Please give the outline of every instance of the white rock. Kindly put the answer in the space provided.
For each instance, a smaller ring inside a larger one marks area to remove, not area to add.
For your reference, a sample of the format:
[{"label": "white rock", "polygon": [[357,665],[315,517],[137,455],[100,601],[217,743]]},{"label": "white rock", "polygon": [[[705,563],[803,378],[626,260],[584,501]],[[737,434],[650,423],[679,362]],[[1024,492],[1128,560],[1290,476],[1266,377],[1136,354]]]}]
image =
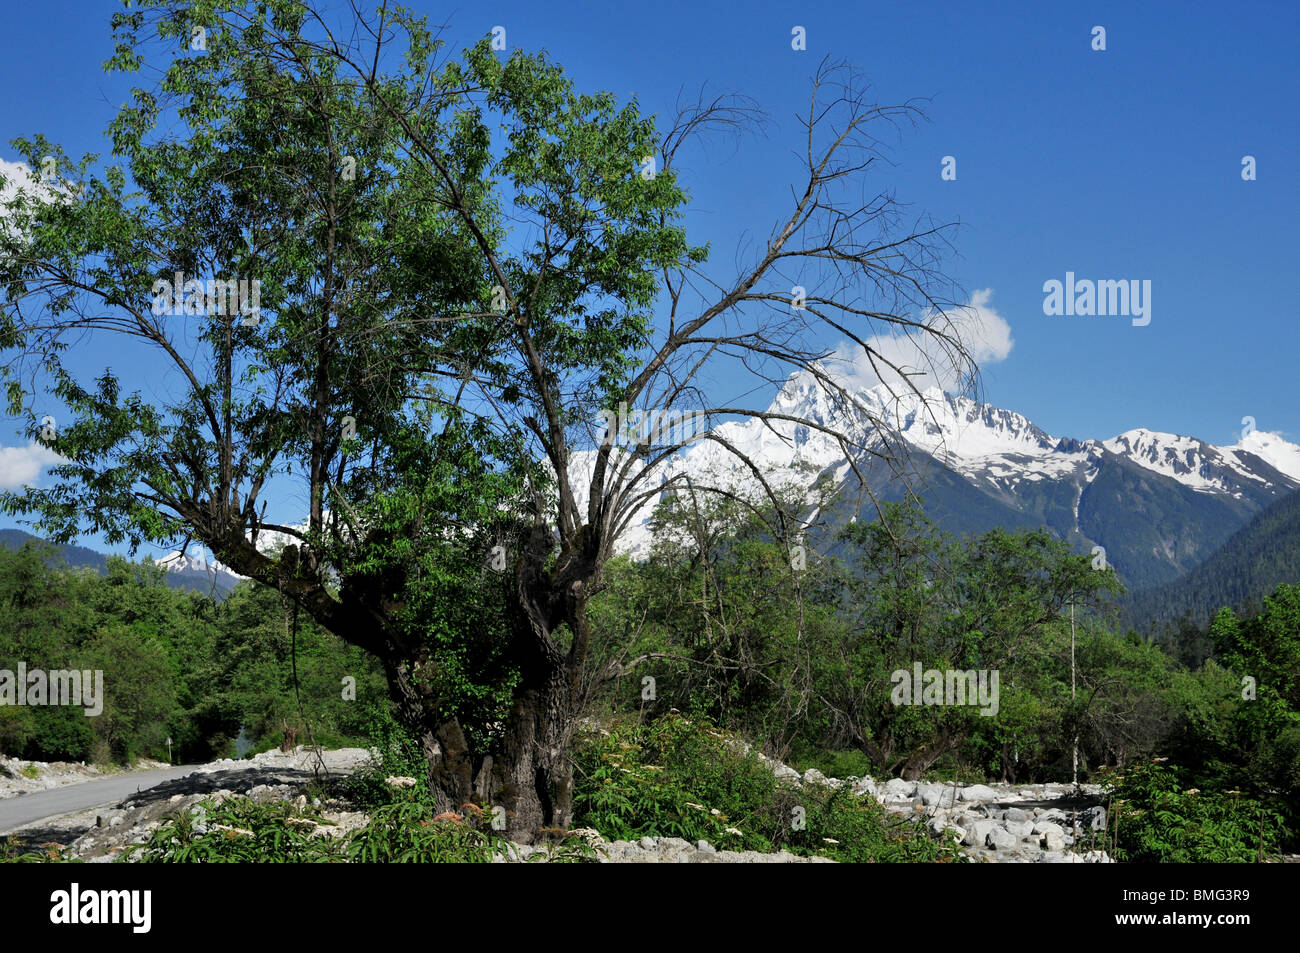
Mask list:
[{"label": "white rock", "polygon": [[995,850],[1009,850],[1015,847],[1017,842],[1017,838],[1003,828],[996,827],[987,834],[985,843],[988,847]]},{"label": "white rock", "polygon": [[792,780],[796,782],[802,780],[799,772],[783,763],[774,760],[771,764],[773,773],[780,779]]},{"label": "white rock", "polygon": [[916,789],[916,782],[894,778],[884,784],[883,793],[887,801],[907,801],[911,799]]},{"label": "white rock", "polygon": [[916,795],[920,797],[924,805],[929,807],[945,803],[945,796],[949,801],[951,797],[951,791],[941,784],[933,783],[922,783],[917,785]]},{"label": "white rock", "polygon": [[966,830],[963,843],[969,846],[984,846],[990,832],[998,827],[994,822],[987,820],[975,820]]},{"label": "white rock", "polygon": [[878,790],[876,783],[872,778],[863,778],[854,782],[852,790],[855,795],[862,796],[875,796]]},{"label": "white rock", "polygon": [[964,801],[977,801],[982,802],[995,801],[999,799],[999,793],[986,785],[974,784],[961,789],[959,797]]},{"label": "white rock", "polygon": [[1017,820],[1010,820],[1005,822],[1005,828],[1011,835],[1017,838],[1023,838],[1033,836],[1033,823],[1027,820],[1015,821]]}]

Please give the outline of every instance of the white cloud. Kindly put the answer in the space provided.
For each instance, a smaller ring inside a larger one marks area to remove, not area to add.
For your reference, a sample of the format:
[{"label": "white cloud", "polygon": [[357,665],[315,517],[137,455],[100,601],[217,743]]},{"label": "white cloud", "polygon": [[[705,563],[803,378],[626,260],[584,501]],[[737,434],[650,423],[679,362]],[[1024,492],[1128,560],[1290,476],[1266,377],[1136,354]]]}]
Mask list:
[{"label": "white cloud", "polygon": [[37,204],[59,201],[66,201],[74,194],[62,180],[51,183],[43,182],[39,174],[23,162],[11,162],[0,158],[0,228],[6,237],[22,238],[24,225],[16,225],[9,220],[11,210],[6,206],[16,198],[22,199],[17,212],[20,222],[34,212]]},{"label": "white cloud", "polygon": [[3,180],[0,190],[0,204],[6,203],[20,191],[33,195],[45,197],[52,194],[51,189],[42,184],[38,175],[24,162],[11,162],[0,158],[0,176]]},{"label": "white cloud", "polygon": [[[915,329],[909,333],[874,336],[866,340],[869,346],[878,356],[874,364],[857,344],[843,344],[824,364],[849,387],[869,388],[887,382],[897,392],[906,387],[898,372],[888,367],[887,360],[905,373],[923,372],[909,379],[920,390],[937,387],[947,391],[959,390],[964,382],[960,361],[954,359],[952,346],[937,342],[931,334]],[[1014,345],[1009,324],[989,303],[993,289],[982,289],[972,293],[969,304],[948,310],[946,319],[930,314],[923,316],[923,323],[944,331],[959,340],[980,368],[1004,360]]]},{"label": "white cloud", "polygon": [[64,462],[63,458],[53,451],[34,442],[26,447],[0,447],[0,490],[17,490],[27,485],[34,485],[49,467]]},{"label": "white cloud", "polygon": [[29,166],[22,162],[11,162],[0,158],[0,174],[5,180],[4,188],[0,188],[0,197],[6,198],[13,194],[19,184],[25,182],[34,183],[35,179]]}]

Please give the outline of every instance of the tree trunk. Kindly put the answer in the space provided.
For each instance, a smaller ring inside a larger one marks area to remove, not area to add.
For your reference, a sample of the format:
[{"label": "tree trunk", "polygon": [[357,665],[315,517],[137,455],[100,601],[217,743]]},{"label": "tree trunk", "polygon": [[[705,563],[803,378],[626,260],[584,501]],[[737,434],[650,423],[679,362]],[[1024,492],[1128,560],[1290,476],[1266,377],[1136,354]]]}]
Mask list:
[{"label": "tree trunk", "polygon": [[577,687],[581,662],[571,654],[534,653],[531,662],[523,667],[523,682],[517,690],[501,737],[491,751],[473,751],[457,720],[439,721],[437,701],[421,690],[410,662],[384,658],[391,695],[397,704],[400,720],[417,740],[427,763],[429,788],[439,811],[461,811],[466,803],[485,803],[490,815],[497,806],[505,809],[505,834],[517,842],[530,843],[545,839],[549,828],[569,829],[573,818],[573,768],[569,750],[577,709]]},{"label": "tree trunk", "polygon": [[[573,818],[573,770],[569,747],[581,700],[581,676],[591,638],[586,615],[586,582],[593,576],[595,563],[588,552],[567,550],[549,572],[546,565],[554,544],[546,527],[532,527],[525,536],[515,581],[512,658],[521,676],[502,735],[491,750],[474,750],[457,719],[440,717],[443,703],[419,675],[422,664],[431,664],[418,645],[384,623],[389,614],[381,593],[401,591],[400,580],[345,580],[342,600],[326,597],[316,581],[299,579],[292,570],[262,573],[265,582],[299,600],[318,623],[349,642],[375,654],[383,666],[399,720],[417,741],[426,763],[429,790],[439,811],[461,812],[467,803],[505,808],[506,834],[518,842],[532,842],[545,837],[545,828],[569,828]],[[232,542],[219,550],[232,558],[232,566],[261,571],[256,555]],[[566,652],[553,636],[563,626],[572,639]]]},{"label": "tree trunk", "polygon": [[437,716],[437,706],[421,692],[412,674],[410,661],[384,658],[383,663],[388,678],[390,693],[397,706],[400,720],[416,739],[426,760],[429,788],[439,811],[459,811],[465,803],[474,801],[474,760],[467,740],[457,720],[441,721]]},{"label": "tree trunk", "polygon": [[493,803],[506,807],[508,822],[508,831],[512,839],[529,843],[544,838],[547,828],[569,828],[573,814],[573,773],[569,750],[575,716],[571,686],[574,674],[566,664],[553,667],[541,684],[526,688],[516,696],[503,740],[494,758],[490,773]]},{"label": "tree trunk", "polygon": [[962,740],[961,736],[954,736],[942,731],[938,738],[929,742],[911,754],[906,760],[900,772],[900,777],[906,780],[919,780],[927,769],[944,755],[956,749]]}]

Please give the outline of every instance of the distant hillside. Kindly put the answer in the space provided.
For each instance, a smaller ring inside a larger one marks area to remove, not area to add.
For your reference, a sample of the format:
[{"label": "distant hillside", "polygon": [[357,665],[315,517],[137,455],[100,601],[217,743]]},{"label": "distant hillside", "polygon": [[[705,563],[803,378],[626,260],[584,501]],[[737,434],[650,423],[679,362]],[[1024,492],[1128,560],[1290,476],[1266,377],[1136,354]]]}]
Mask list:
[{"label": "distant hillside", "polygon": [[[68,566],[74,568],[92,568],[102,575],[106,569],[107,559],[105,555],[84,547],[73,545],[46,544],[53,546],[57,553]],[[0,544],[8,549],[20,549],[27,541],[44,542],[37,537],[17,529],[1,529],[0,534]]]},{"label": "distant hillside", "polygon": [[[219,573],[168,563],[165,581],[170,588],[185,591],[193,591],[220,599],[230,592],[238,581],[226,573]],[[101,575],[106,574],[108,555],[78,545],[45,543],[53,548],[55,556],[51,563],[56,563],[61,559],[69,568],[89,568]],[[0,545],[8,549],[20,549],[28,541],[45,542],[38,537],[18,529],[0,529]]]},{"label": "distant hillside", "polygon": [[1140,631],[1146,631],[1151,624],[1176,623],[1190,611],[1192,625],[1203,626],[1224,606],[1239,608],[1258,605],[1281,583],[1300,583],[1300,493],[1293,493],[1268,507],[1235,533],[1202,564],[1179,579],[1159,586],[1132,592],[1126,601],[1126,614],[1131,624]]}]

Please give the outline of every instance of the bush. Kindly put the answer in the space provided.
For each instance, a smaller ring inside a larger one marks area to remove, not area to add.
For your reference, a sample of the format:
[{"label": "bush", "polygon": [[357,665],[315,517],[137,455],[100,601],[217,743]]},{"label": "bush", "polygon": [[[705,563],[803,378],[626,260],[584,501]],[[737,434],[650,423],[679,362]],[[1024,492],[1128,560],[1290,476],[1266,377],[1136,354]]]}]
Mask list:
[{"label": "bush", "polygon": [[950,845],[934,842],[924,830],[891,816],[871,799],[859,799],[846,787],[797,786],[779,781],[753,750],[746,752],[738,739],[726,735],[702,721],[672,713],[645,725],[617,721],[608,733],[585,737],[578,746],[575,785],[575,823],[595,828],[608,838],[629,840],[645,836],[677,836],[689,841],[705,840],[722,849],[769,851],[784,849],[803,855],[818,854],[845,861],[953,861],[962,856]]},{"label": "bush", "polygon": [[38,849],[24,849],[15,836],[9,835],[0,846],[0,863],[43,863],[76,862],[64,856],[65,847],[57,843],[51,842],[40,845]]},{"label": "bush", "polygon": [[[386,705],[369,707],[362,719],[365,735],[376,756],[369,767],[353,773],[342,781],[341,790],[346,797],[364,807],[378,807],[402,800],[430,801],[428,786],[428,764],[417,741],[392,715]],[[415,787],[405,794],[385,783],[385,779],[394,776],[415,778]]]},{"label": "bush", "polygon": [[855,749],[822,751],[811,748],[800,748],[788,762],[802,772],[814,767],[828,777],[844,779],[872,776],[875,767],[868,756],[863,752]]},{"label": "bush", "polygon": [[1105,782],[1111,794],[1114,831],[1113,854],[1118,860],[1137,862],[1252,862],[1275,850],[1285,831],[1279,813],[1235,791],[1216,793],[1183,788],[1178,769],[1155,761],[1141,764]]},{"label": "bush", "polygon": [[[205,862],[210,863],[490,863],[497,855],[513,853],[515,846],[491,828],[488,813],[469,804],[465,815],[435,814],[429,804],[411,800],[399,801],[377,808],[367,825],[344,838],[329,836],[323,829],[328,824],[314,808],[297,811],[289,802],[259,803],[243,798],[229,798],[217,803],[207,799],[155,830],[146,843],[129,847],[121,859],[153,863]],[[565,862],[592,860],[595,852],[578,837],[568,837],[529,859]],[[31,854],[13,858],[19,860],[60,859]]]},{"label": "bush", "polygon": [[144,844],[128,846],[121,859],[125,860],[134,855],[142,863],[232,863],[337,862],[343,860],[343,846],[336,839],[315,833],[322,824],[318,812],[309,808],[299,814],[289,802],[258,803],[245,798],[230,798],[217,802],[205,800],[156,829]]}]

